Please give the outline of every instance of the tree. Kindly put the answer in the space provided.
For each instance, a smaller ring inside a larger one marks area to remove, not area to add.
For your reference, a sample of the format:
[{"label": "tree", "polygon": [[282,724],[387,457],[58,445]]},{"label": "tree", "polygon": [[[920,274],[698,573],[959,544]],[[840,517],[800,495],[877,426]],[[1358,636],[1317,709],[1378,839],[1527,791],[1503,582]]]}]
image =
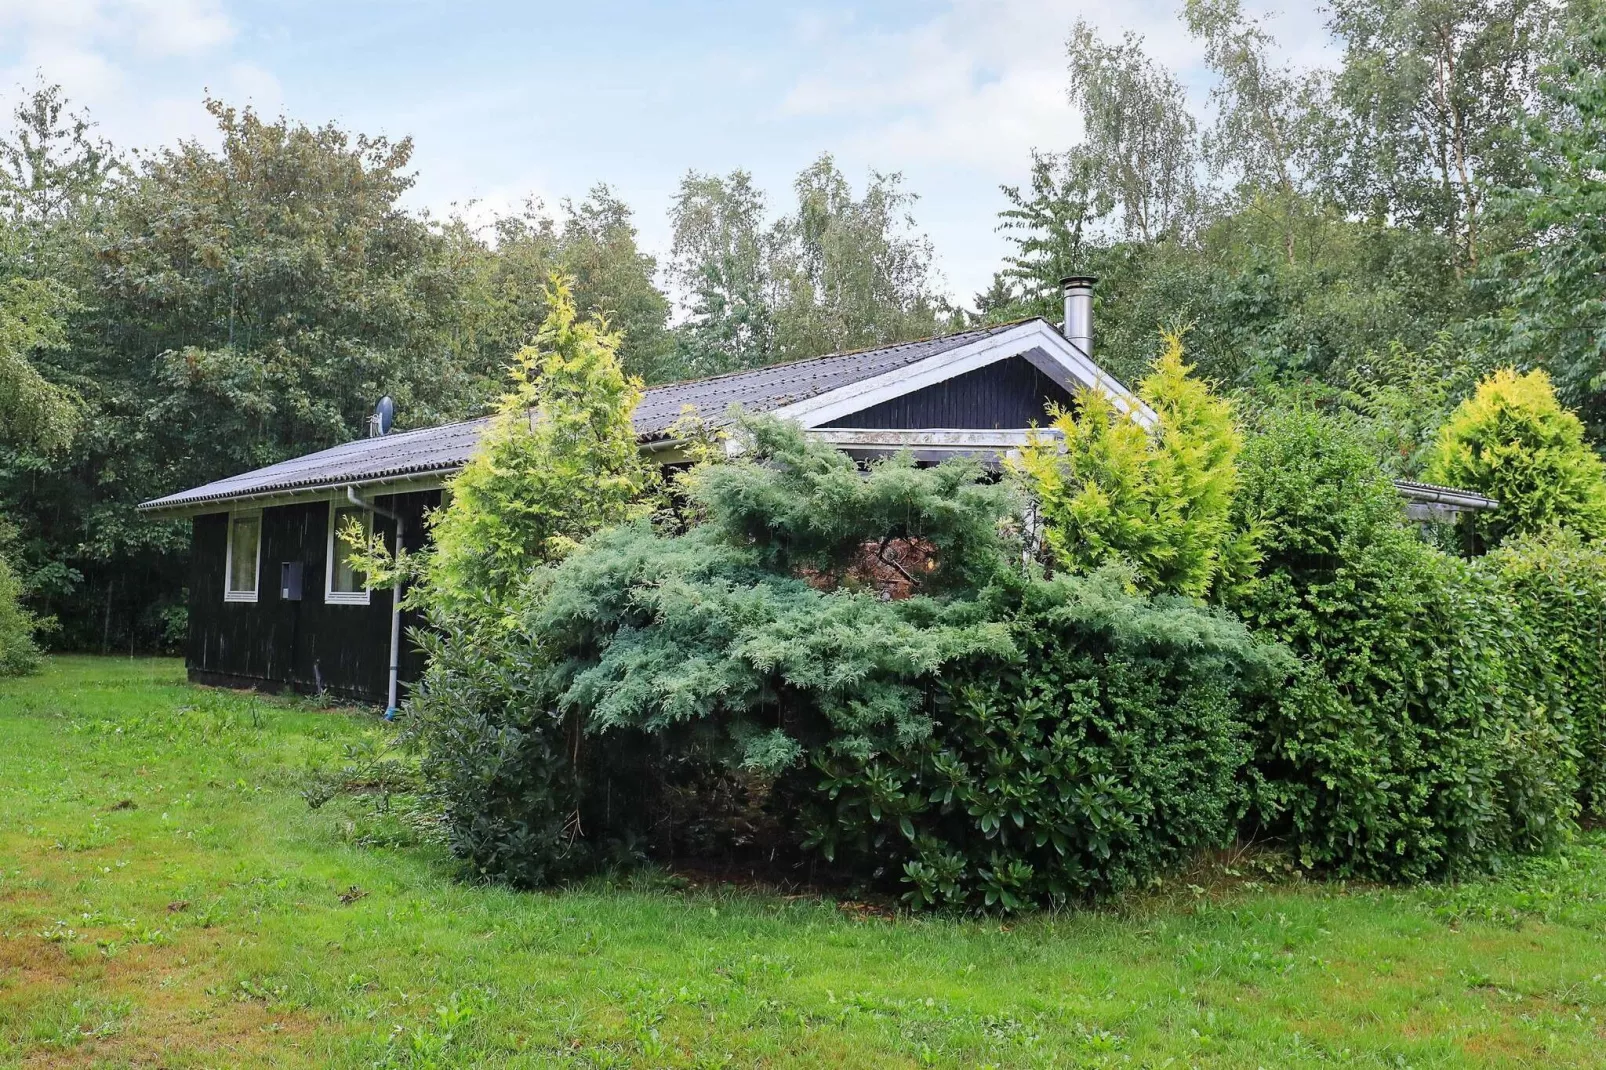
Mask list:
[{"label": "tree", "polygon": [[774,304],[771,281],[772,238],[766,227],[764,196],[752,186],[750,174],[738,170],[725,177],[690,172],[683,178],[670,212],[674,232],[670,276],[685,295],[689,317],[678,334],[680,375],[691,377],[759,366],[771,361],[775,345]]},{"label": "tree", "polygon": [[[53,459],[31,449],[13,449],[0,458],[0,502],[20,527],[15,558],[39,608],[60,618],[63,644],[102,647],[141,628],[153,636],[160,606],[181,596],[188,525],[146,521],[132,507],[142,500],[358,437],[377,397],[395,396],[407,424],[426,424],[461,414],[474,403],[480,384],[463,370],[459,333],[461,268],[441,234],[398,204],[410,185],[410,144],[266,118],[209,101],[221,138],[216,149],[191,140],[155,151],[99,197],[41,195],[40,204],[89,203],[93,216],[68,218],[57,233],[78,232],[80,273],[69,280],[81,308],[70,315],[62,348],[42,351],[35,362],[46,378],[83,399],[83,429],[66,456]],[[72,170],[57,168],[55,181],[69,182]]]},{"label": "tree", "polygon": [[1198,154],[1196,123],[1188,111],[1182,85],[1145,53],[1142,37],[1129,32],[1119,44],[1106,44],[1088,23],[1077,20],[1067,44],[1070,71],[1069,100],[1082,112],[1085,150],[1091,163],[1095,192],[1106,197],[1119,209],[1124,234],[1147,242],[1179,236],[1188,229],[1197,206],[1195,171]]},{"label": "tree", "polygon": [[1499,506],[1488,519],[1479,518],[1480,532],[1491,546],[1512,535],[1538,534],[1552,525],[1571,528],[1590,538],[1606,538],[1606,462],[1584,441],[1584,426],[1577,416],[1561,406],[1544,371],[1520,374],[1506,367],[1483,380],[1440,429],[1427,465],[1428,480],[1480,491],[1498,500]]},{"label": "tree", "polygon": [[888,344],[938,334],[943,304],[935,289],[932,246],[927,238],[910,233],[915,225],[909,210],[916,197],[902,190],[901,175],[873,173],[862,196],[858,198],[829,155],[823,155],[799,175],[795,183],[798,211],[775,224],[771,238],[775,248],[772,272],[777,292],[775,358],[792,359]]},{"label": "tree", "polygon": [[1475,269],[1487,243],[1483,225],[1487,189],[1510,184],[1523,171],[1524,149],[1517,123],[1535,102],[1541,67],[1551,47],[1556,8],[1545,0],[1335,0],[1331,29],[1345,47],[1344,63],[1336,82],[1335,99],[1343,112],[1340,138],[1352,207],[1435,229],[1454,241],[1461,265]]},{"label": "tree", "polygon": [[13,112],[13,130],[0,138],[0,443],[36,448],[49,454],[60,450],[72,436],[77,420],[75,396],[40,371],[32,357],[66,346],[67,317],[79,307],[76,290],[83,259],[83,235],[102,202],[108,183],[120,165],[109,144],[92,136],[93,126],[84,114],[69,110],[58,86],[41,84],[20,100]]},{"label": "tree", "polygon": [[872,174],[860,198],[827,154],[801,172],[794,183],[797,211],[766,225],[763,200],[744,171],[723,178],[689,173],[683,180],[670,215],[675,227],[671,276],[684,295],[687,317],[678,330],[680,374],[692,376],[905,341],[937,334],[945,322],[946,304],[937,292],[931,243],[915,232],[910,209],[916,198],[902,188],[901,175]]},{"label": "tree", "polygon": [[47,226],[78,215],[95,206],[102,197],[111,178],[122,169],[122,164],[111,144],[92,135],[94,125],[85,113],[70,110],[59,85],[39,85],[19,102],[13,113],[14,128],[11,135],[0,140],[0,211],[16,222]]},{"label": "tree", "polygon": [[1596,30],[1567,58],[1554,79],[1544,83],[1547,117],[1530,119],[1523,125],[1528,141],[1525,179],[1501,191],[1495,202],[1496,212],[1529,235],[1520,246],[1494,259],[1479,286],[1501,309],[1479,326],[1496,359],[1549,369],[1566,403],[1578,409],[1597,437],[1606,436],[1606,291],[1600,284],[1606,269],[1606,71],[1606,31]]},{"label": "tree", "polygon": [[1295,261],[1296,218],[1304,208],[1311,173],[1317,168],[1320,118],[1327,93],[1326,80],[1320,72],[1298,73],[1290,65],[1274,63],[1271,55],[1275,43],[1260,21],[1245,17],[1239,0],[1188,0],[1184,13],[1191,32],[1205,43],[1207,62],[1219,78],[1210,95],[1217,111],[1214,127],[1203,137],[1203,155],[1217,173],[1233,177],[1239,203],[1275,216],[1281,224],[1284,252],[1289,262]]},{"label": "tree", "polygon": [[[1062,314],[1061,280],[1069,275],[1088,273],[1104,245],[1093,230],[1112,207],[1108,196],[1095,191],[1094,159],[1083,148],[1074,148],[1059,154],[1033,151],[1029,195],[1013,185],[1001,189],[1010,206],[1000,211],[998,228],[1015,247],[994,284],[1008,288],[988,302],[1004,310],[988,318],[1002,320],[1033,313],[1057,320]],[[1008,301],[998,299],[1008,293]]]},{"label": "tree", "polygon": [[64,316],[74,303],[70,294],[55,280],[28,278],[15,269],[14,236],[10,224],[0,220],[0,443],[54,453],[67,446],[79,422],[73,394],[48,381],[29,357],[38,350],[60,348],[64,343]]},{"label": "tree", "polygon": [[1113,563],[1128,566],[1144,590],[1202,597],[1218,585],[1236,583],[1253,559],[1252,534],[1233,525],[1230,512],[1237,483],[1236,457],[1242,442],[1229,405],[1188,373],[1179,332],[1166,333],[1164,353],[1138,391],[1157,416],[1152,429],[1143,426],[1101,390],[1089,388],[1077,394],[1075,410],[1054,412],[1054,437],[1034,436],[1013,466],[1038,506],[1044,539],[1055,565],[1083,575]]},{"label": "tree", "polygon": [[431,524],[435,546],[424,566],[424,602],[429,608],[448,614],[496,609],[498,600],[539,564],[564,557],[578,541],[599,528],[626,520],[652,479],[639,451],[631,417],[641,397],[641,383],[622,372],[617,354],[621,339],[599,318],[579,319],[568,280],[554,275],[546,293],[547,314],[533,345],[519,351],[510,370],[511,385],[470,461],[452,483],[450,501]]},{"label": "tree", "polygon": [[582,316],[602,315],[620,333],[619,356],[627,373],[660,382],[671,354],[672,340],[666,332],[669,302],[655,284],[657,261],[638,247],[631,209],[605,184],[597,184],[583,201],[564,200],[558,269],[570,278],[576,306]]},{"label": "tree", "polygon": [[556,271],[570,279],[577,312],[583,317],[602,314],[621,331],[620,358],[627,370],[653,382],[672,375],[672,340],[666,331],[668,300],[655,286],[656,260],[639,249],[631,210],[606,185],[598,185],[582,202],[563,201],[561,222],[537,197],[527,198],[519,208],[476,227],[460,216],[450,219],[442,234],[460,265],[463,283],[450,317],[453,333],[467,354],[465,361],[476,382],[475,395],[491,399],[499,395],[509,355],[530,343],[549,311],[546,300],[550,275]]}]

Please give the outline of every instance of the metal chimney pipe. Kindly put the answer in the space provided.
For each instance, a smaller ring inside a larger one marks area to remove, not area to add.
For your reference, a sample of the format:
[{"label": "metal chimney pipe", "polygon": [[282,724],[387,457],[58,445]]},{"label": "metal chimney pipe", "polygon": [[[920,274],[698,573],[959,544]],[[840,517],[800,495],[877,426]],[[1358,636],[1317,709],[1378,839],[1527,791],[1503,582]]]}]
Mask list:
[{"label": "metal chimney pipe", "polygon": [[1064,303],[1064,320],[1062,331],[1066,338],[1086,356],[1091,358],[1093,350],[1093,323],[1092,310],[1093,288],[1098,278],[1088,275],[1067,276],[1061,280]]}]

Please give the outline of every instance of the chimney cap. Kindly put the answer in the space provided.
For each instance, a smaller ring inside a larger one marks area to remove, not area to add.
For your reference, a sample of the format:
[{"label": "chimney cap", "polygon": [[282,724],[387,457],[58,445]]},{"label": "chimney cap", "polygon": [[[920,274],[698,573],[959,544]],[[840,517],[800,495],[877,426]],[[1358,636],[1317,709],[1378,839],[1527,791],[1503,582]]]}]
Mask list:
[{"label": "chimney cap", "polygon": [[1086,274],[1064,276],[1060,281],[1061,288],[1082,287],[1091,287],[1098,282],[1098,276]]}]

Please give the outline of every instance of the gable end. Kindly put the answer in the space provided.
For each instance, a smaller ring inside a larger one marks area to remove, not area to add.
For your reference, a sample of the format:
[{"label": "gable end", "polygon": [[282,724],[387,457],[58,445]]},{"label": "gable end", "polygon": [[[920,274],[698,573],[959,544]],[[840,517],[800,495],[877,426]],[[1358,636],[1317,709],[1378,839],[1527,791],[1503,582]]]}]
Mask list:
[{"label": "gable end", "polygon": [[902,429],[960,428],[981,429],[1017,429],[1048,424],[1047,405],[1055,404],[1069,409],[1073,401],[1070,392],[1023,356],[1012,356],[833,419],[820,426],[827,428]]}]

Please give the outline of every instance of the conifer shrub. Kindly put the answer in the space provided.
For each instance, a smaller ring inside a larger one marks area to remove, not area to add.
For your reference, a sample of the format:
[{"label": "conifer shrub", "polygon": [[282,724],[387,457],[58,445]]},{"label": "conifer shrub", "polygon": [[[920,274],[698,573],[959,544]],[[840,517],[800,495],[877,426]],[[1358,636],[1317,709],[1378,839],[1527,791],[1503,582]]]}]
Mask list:
[{"label": "conifer shrub", "polygon": [[1108,568],[1089,578],[1024,579],[1008,593],[1011,650],[957,659],[925,690],[930,727],[919,733],[872,732],[863,740],[831,740],[812,758],[825,777],[808,802],[808,843],[831,858],[851,860],[857,871],[899,878],[911,905],[1014,910],[1029,904],[1087,901],[1143,885],[1200,850],[1230,840],[1239,810],[1238,773],[1248,755],[1241,712],[1244,697],[1288,669],[1280,649],[1257,643],[1237,621],[1181,598],[1133,596],[1128,573]]},{"label": "conifer shrub", "polygon": [[1499,502],[1499,508],[1477,517],[1479,534],[1493,547],[1509,535],[1535,534],[1555,526],[1569,527],[1592,539],[1606,538],[1606,464],[1585,439],[1583,422],[1559,403],[1547,373],[1537,370],[1524,374],[1502,368],[1479,383],[1474,394],[1462,402],[1441,428],[1429,453],[1426,477],[1433,481],[1484,492]]},{"label": "conifer shrub", "polygon": [[1184,359],[1181,333],[1165,332],[1163,350],[1151,373],[1137,386],[1138,397],[1154,412],[1153,426],[1143,426],[1130,412],[1101,389],[1083,389],[1071,410],[1051,410],[1053,435],[1033,435],[1012,467],[1037,506],[1048,559],[1057,568],[1084,575],[1115,562],[1129,568],[1143,590],[1203,597],[1219,586],[1229,586],[1253,567],[1253,531],[1233,524],[1232,505],[1238,482],[1237,458],[1243,442],[1229,402],[1193,376]]},{"label": "conifer shrub", "polygon": [[1286,837],[1304,865],[1346,876],[1416,880],[1487,869],[1511,851],[1548,849],[1568,832],[1575,810],[1576,765],[1570,730],[1544,650],[1544,637],[1527,624],[1508,593],[1482,572],[1424,543],[1405,522],[1400,501],[1368,450],[1332,423],[1308,414],[1271,417],[1246,446],[1238,511],[1260,530],[1260,578],[1228,598],[1230,607],[1263,636],[1286,643],[1303,663],[1284,688],[1259,706],[1250,718],[1254,756],[1247,771],[1253,826]]}]

